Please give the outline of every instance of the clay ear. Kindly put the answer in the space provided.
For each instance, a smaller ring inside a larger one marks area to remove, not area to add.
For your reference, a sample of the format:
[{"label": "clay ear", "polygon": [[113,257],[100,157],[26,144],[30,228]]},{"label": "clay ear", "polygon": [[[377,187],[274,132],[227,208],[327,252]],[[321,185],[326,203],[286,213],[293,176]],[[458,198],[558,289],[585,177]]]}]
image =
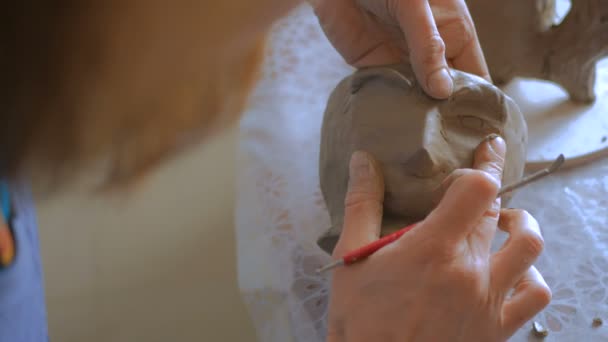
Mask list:
[{"label": "clay ear", "polygon": [[352,77],[350,90],[351,94],[355,94],[367,83],[374,80],[381,79],[409,90],[413,85],[409,79],[396,70],[385,67],[373,67],[375,68],[362,69],[356,72]]},{"label": "clay ear", "polygon": [[441,104],[441,109],[442,113],[450,113],[455,116],[460,115],[468,116],[469,115],[483,117],[491,121],[496,121],[502,125],[507,118],[507,111],[504,104],[505,98],[504,94],[499,89],[484,81],[484,83],[469,82],[460,84],[447,101]]},{"label": "clay ear", "polygon": [[470,82],[470,79],[469,82],[464,83],[456,88],[450,99],[455,102],[459,101],[464,103],[471,102],[476,102],[482,99],[486,99],[494,103],[499,104],[504,101],[502,93],[499,89],[488,83],[484,83]]}]

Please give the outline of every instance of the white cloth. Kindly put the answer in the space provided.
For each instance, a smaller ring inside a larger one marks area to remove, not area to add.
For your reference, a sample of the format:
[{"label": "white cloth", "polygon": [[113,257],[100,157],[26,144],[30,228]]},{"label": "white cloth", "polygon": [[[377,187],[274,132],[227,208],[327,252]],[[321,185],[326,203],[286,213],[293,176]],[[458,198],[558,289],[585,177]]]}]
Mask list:
[{"label": "white cloth", "polygon": [[[273,31],[261,82],[255,91],[241,124],[237,181],[237,201],[236,216],[239,286],[261,341],[324,341],[329,278],[314,273],[316,268],[331,259],[316,246],[315,239],[329,227],[329,220],[318,184],[318,151],[321,120],[328,95],[337,82],[352,71],[334,50],[324,36],[310,8],[304,4],[279,23]],[[592,328],[593,317],[601,317],[608,322],[608,175],[608,160],[584,168],[558,174],[525,188],[516,195],[511,206],[529,210],[540,222],[546,242],[546,250],[537,264],[553,291],[553,302],[536,319],[549,329],[548,341],[591,341],[608,340],[608,327]],[[528,323],[512,340],[526,341],[531,327]]]}]

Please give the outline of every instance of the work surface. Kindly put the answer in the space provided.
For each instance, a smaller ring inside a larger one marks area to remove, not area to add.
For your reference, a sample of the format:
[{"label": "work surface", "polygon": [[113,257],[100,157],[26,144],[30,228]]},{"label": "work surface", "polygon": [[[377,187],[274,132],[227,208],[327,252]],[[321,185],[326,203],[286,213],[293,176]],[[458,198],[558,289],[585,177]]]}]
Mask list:
[{"label": "work surface", "polygon": [[[263,341],[321,341],[324,334],[328,287],[327,275],[319,276],[313,270],[330,260],[315,244],[316,238],[329,227],[329,219],[318,187],[317,164],[321,118],[328,94],[340,79],[351,72],[325,39],[310,9],[304,5],[278,25],[274,31],[262,82],[242,123],[238,170],[237,227],[239,274],[241,293],[253,315],[258,334]],[[608,159],[581,168],[556,174],[520,191],[510,205],[530,211],[540,222],[546,243],[546,250],[537,264],[553,291],[554,297],[550,306],[535,318],[549,329],[548,341],[608,341],[608,325],[594,328],[591,323],[596,316],[608,321],[608,180]],[[530,325],[526,325],[515,337],[514,341],[529,340]],[[608,77],[598,77],[598,82],[608,82]],[[597,95],[608,97],[606,93]]]}]

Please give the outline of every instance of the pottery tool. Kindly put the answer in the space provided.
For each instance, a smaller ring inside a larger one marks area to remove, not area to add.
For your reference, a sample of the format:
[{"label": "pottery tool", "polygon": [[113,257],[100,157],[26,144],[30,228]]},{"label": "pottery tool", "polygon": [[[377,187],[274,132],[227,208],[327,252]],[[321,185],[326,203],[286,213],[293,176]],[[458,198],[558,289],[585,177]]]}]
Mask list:
[{"label": "pottery tool", "polygon": [[[371,243],[353,251],[336,261],[317,269],[317,273],[321,273],[340,266],[348,266],[353,264],[370,256],[380,249],[396,240],[416,226],[416,224],[412,224],[393,233],[383,237]],[[502,187],[497,194],[497,198],[531,183],[553,173],[561,167],[565,161],[564,155],[560,154],[558,158],[547,168],[534,173],[512,184]]]}]

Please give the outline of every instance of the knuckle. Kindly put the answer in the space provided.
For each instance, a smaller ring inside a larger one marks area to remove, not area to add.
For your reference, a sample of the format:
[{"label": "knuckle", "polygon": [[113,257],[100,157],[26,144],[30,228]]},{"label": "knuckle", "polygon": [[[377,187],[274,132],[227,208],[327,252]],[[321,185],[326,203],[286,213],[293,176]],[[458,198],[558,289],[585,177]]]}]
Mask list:
[{"label": "knuckle", "polygon": [[456,169],[452,171],[448,177],[455,179],[468,174],[471,172],[471,169],[467,169],[461,168],[460,169]]},{"label": "knuckle", "polygon": [[[459,287],[466,288],[474,291],[483,286],[483,279],[484,267],[483,263],[475,262],[464,262],[457,257],[453,252],[444,252],[445,257],[451,258],[443,260],[449,266],[445,272],[449,279],[455,280]],[[448,247],[446,250],[450,250]],[[441,253],[437,254],[441,256]]]},{"label": "knuckle", "polygon": [[461,48],[465,47],[472,42],[475,38],[475,32],[474,25],[471,18],[468,16],[463,16],[461,15],[450,20],[439,28],[440,30],[448,32],[449,37],[456,37],[459,41],[455,43]]},{"label": "knuckle", "polygon": [[525,222],[538,230],[538,223],[536,219],[526,210],[522,209],[519,209],[518,212],[519,216],[520,214],[519,218],[521,218],[522,222]]},{"label": "knuckle", "polygon": [[468,16],[462,16],[457,20],[456,25],[461,35],[461,38],[465,46],[475,40],[475,27],[471,17],[467,15]]},{"label": "knuckle", "polygon": [[492,156],[491,160],[490,160],[486,163],[484,168],[486,172],[487,172],[496,177],[500,177],[502,175],[503,171],[503,162],[502,157],[500,157],[496,155],[497,156]]},{"label": "knuckle", "polygon": [[448,176],[444,178],[440,185],[440,188],[442,192],[446,191],[455,181],[464,175],[465,175],[471,170],[467,169],[454,169]]},{"label": "knuckle", "polygon": [[437,33],[428,38],[425,45],[422,50],[422,56],[421,61],[424,66],[428,68],[434,68],[441,63],[443,56],[445,55],[446,47],[444,42],[440,35]]},{"label": "knuckle", "polygon": [[345,208],[348,210],[357,210],[355,211],[364,210],[368,211],[371,209],[381,209],[380,195],[372,191],[350,191],[347,195],[345,199]]},{"label": "knuckle", "polygon": [[515,220],[517,220],[521,222],[525,221],[526,217],[531,215],[525,210],[523,209],[511,209],[509,210],[508,211],[508,215],[510,215],[510,219]]},{"label": "knuckle", "polygon": [[487,196],[494,196],[498,192],[499,188],[498,182],[492,175],[485,171],[479,170],[475,170],[460,178],[465,179],[471,188],[475,189],[476,192],[482,195]]},{"label": "knuckle", "polygon": [[547,285],[538,283],[531,289],[533,297],[535,298],[535,302],[539,303],[539,311],[550,303],[552,299],[552,293],[550,289]]},{"label": "knuckle", "polygon": [[519,240],[522,247],[526,254],[532,256],[536,257],[540,255],[544,249],[544,240],[540,234],[535,231],[531,229],[525,229],[520,236]]},{"label": "knuckle", "polygon": [[457,282],[463,287],[471,290],[475,290],[481,288],[481,284],[480,271],[473,267],[461,267],[456,269],[452,275]]},{"label": "knuckle", "polygon": [[347,188],[347,192],[345,198],[345,203],[352,202],[357,202],[369,199],[380,201],[383,197],[383,188],[378,180],[379,179],[372,179],[371,177],[368,179],[363,179],[355,181],[350,181]]}]

